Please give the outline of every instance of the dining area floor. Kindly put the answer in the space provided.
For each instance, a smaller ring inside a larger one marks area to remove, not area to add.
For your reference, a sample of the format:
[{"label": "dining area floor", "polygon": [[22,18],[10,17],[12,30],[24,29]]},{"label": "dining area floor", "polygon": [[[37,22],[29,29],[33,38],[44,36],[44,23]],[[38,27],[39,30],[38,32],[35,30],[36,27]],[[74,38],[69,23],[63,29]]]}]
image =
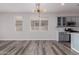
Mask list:
[{"label": "dining area floor", "polygon": [[52,40],[0,40],[0,55],[78,55],[79,53],[78,53],[71,49],[70,44],[69,42],[60,42]]}]

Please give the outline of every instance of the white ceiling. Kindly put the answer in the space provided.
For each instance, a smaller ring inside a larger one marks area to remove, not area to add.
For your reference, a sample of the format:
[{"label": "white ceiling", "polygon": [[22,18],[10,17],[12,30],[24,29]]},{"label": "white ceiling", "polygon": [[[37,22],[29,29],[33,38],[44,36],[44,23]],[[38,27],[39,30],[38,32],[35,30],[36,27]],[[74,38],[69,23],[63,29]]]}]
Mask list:
[{"label": "white ceiling", "polygon": [[[79,13],[79,4],[75,3],[65,3],[63,7],[60,3],[41,3],[41,8],[46,9],[48,11],[46,12],[55,13],[63,13],[61,12],[68,13]],[[33,3],[0,3],[0,12],[33,12],[34,7],[35,9],[35,4]]]}]

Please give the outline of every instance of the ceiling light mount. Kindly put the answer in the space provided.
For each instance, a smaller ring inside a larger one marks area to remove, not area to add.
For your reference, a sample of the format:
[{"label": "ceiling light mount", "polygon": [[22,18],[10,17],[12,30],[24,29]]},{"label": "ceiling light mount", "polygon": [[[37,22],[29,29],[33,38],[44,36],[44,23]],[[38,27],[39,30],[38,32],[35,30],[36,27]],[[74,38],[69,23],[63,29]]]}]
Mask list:
[{"label": "ceiling light mount", "polygon": [[61,3],[62,6],[66,5],[64,4],[66,3]]}]

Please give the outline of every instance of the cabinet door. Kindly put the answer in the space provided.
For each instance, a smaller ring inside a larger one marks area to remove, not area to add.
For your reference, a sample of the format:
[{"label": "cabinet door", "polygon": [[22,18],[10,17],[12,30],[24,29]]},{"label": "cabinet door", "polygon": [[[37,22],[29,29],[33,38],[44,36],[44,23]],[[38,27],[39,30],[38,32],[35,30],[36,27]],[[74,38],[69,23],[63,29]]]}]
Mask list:
[{"label": "cabinet door", "polygon": [[79,27],[79,16],[77,16],[76,19],[76,27]]},{"label": "cabinet door", "polygon": [[57,17],[57,26],[60,27],[65,27],[66,25],[66,17]]},{"label": "cabinet door", "polygon": [[64,41],[69,41],[69,34],[65,33],[64,34]]},{"label": "cabinet door", "polygon": [[57,17],[57,26],[60,27],[61,25],[61,17]]},{"label": "cabinet door", "polygon": [[69,34],[68,34],[64,32],[59,32],[59,41],[69,41]]},{"label": "cabinet door", "polygon": [[62,23],[64,24],[62,24],[65,28],[66,24],[66,17],[62,17]]}]

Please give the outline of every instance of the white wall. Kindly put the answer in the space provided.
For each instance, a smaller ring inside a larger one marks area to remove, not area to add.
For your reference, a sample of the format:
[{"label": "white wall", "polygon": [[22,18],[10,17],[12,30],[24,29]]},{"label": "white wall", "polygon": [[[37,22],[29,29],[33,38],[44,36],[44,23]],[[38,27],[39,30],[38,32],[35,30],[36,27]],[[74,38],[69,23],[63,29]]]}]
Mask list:
[{"label": "white wall", "polygon": [[[0,13],[0,37],[1,41],[3,39],[44,39],[53,40],[57,40],[57,36],[56,25],[56,16],[55,16],[52,14],[43,14],[42,17],[47,17],[48,19],[48,25],[49,27],[47,32],[43,31],[45,32],[41,31],[43,32],[40,31],[36,32],[31,32],[30,29],[30,18],[36,16],[35,14],[27,13]],[[23,16],[24,19],[23,20],[24,24],[23,22],[23,31],[21,32],[17,32],[15,28],[16,28],[15,24],[16,18],[15,20],[15,16]]]},{"label": "white wall", "polygon": [[[55,27],[57,26],[57,21],[56,23],[57,19],[56,17],[59,16],[78,16],[79,14],[73,14],[63,13],[53,14],[55,13],[42,14],[42,17],[47,17],[48,19],[48,25],[49,27],[47,32],[42,32],[44,31],[40,32],[41,31],[35,32],[31,32],[30,29],[30,20],[31,18],[36,16],[36,14],[26,13],[0,13],[0,40],[7,39],[11,40],[9,39],[13,40],[11,39],[19,39],[17,40],[22,39],[27,39],[25,40],[30,39],[35,39],[33,40],[37,39],[35,40],[39,39],[43,40],[43,39],[47,40],[45,39],[50,40],[58,40],[58,33],[59,31],[63,31],[65,29],[63,28],[59,28]],[[15,24],[16,18],[15,20],[15,16],[23,16],[24,19],[23,20],[24,24],[23,22],[23,31],[21,32],[17,32],[15,28],[16,28]]]}]

